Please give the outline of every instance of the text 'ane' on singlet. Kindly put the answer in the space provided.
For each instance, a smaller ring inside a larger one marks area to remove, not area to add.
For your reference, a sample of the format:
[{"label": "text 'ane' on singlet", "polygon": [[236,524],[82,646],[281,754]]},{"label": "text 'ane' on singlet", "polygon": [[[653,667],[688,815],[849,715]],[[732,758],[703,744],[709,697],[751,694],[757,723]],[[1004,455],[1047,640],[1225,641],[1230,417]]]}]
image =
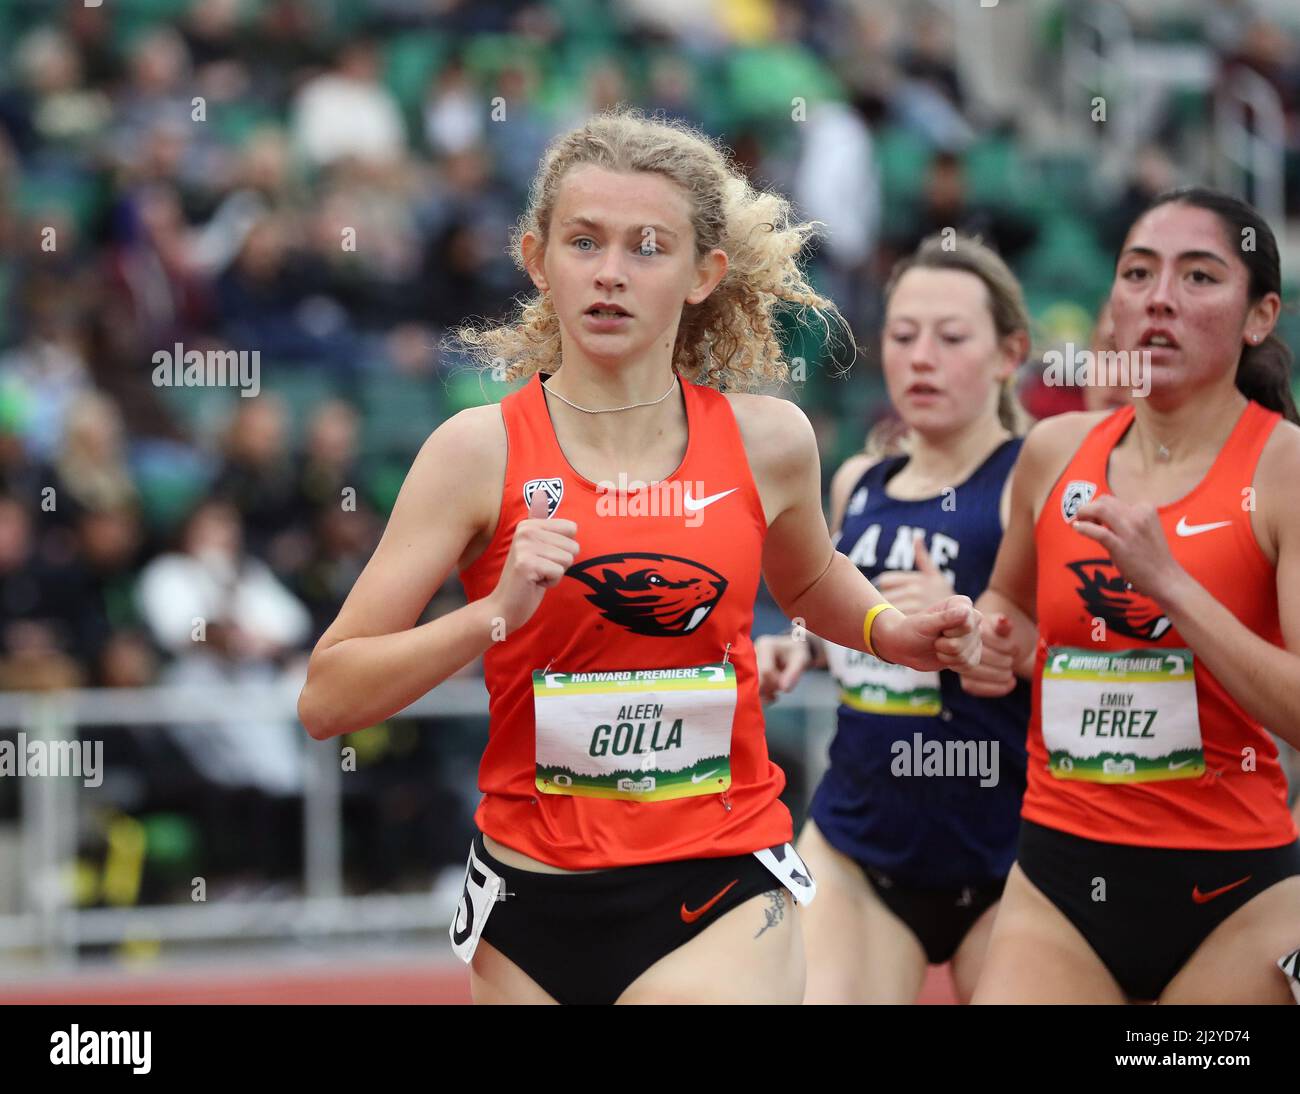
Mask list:
[{"label": "text 'ane' on singlet", "polygon": [[[992,699],[969,696],[952,671],[924,672],[883,662],[866,653],[827,643],[829,666],[841,690],[837,731],[830,749],[830,766],[815,794],[810,814],[831,843],[844,853],[904,883],[934,888],[980,884],[1004,878],[1014,860],[1025,779],[1025,737],[1029,711],[1030,685],[1021,681],[1009,695]],[[1023,441],[1005,440],[965,481],[936,497],[906,501],[888,496],[885,485],[906,466],[908,456],[886,458],[867,469],[851,491],[836,544],[872,582],[885,572],[916,570],[914,542],[918,530],[935,565],[953,582],[953,592],[976,599],[986,588],[1002,535],[999,503]]]}]

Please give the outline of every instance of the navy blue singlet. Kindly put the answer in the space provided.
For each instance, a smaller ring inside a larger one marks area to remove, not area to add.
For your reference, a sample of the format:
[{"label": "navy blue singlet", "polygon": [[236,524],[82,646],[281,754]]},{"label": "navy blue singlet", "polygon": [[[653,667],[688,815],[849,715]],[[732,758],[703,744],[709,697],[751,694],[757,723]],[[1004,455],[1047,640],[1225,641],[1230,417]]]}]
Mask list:
[{"label": "navy blue singlet", "polygon": [[[1031,685],[1022,679],[1006,697],[991,699],[968,696],[954,672],[923,673],[877,660],[864,653],[827,643],[828,661],[841,690],[837,732],[830,748],[830,767],[815,792],[809,813],[829,842],[841,852],[905,884],[923,888],[954,888],[1004,879],[1014,861],[1025,778],[1027,725],[1030,709]],[[954,591],[976,600],[987,585],[1001,538],[1000,498],[1023,441],[1014,437],[1000,446],[961,484],[934,498],[904,502],[887,496],[884,485],[907,464],[906,455],[883,459],[865,472],[852,491],[835,545],[872,581],[885,570],[915,570],[914,534],[921,529],[934,564],[954,581]]]}]

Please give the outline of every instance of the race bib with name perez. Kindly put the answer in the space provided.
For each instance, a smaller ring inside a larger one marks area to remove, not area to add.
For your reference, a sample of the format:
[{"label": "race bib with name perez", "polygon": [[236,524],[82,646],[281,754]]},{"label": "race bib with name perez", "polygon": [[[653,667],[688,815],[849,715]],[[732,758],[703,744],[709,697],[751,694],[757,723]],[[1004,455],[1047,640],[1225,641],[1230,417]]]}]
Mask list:
[{"label": "race bib with name perez", "polygon": [[1042,673],[1042,731],[1050,771],[1055,777],[1112,783],[1130,783],[1199,777],[1206,771],[1200,731],[1192,650],[1183,648],[1104,651],[1070,647],[1050,647]]}]

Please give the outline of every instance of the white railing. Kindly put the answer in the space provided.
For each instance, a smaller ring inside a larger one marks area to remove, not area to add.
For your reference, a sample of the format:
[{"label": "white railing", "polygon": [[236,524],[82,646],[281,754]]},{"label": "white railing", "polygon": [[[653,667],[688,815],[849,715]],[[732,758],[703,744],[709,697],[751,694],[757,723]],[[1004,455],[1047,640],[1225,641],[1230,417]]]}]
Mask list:
[{"label": "white railing", "polygon": [[[1170,96],[1182,91],[1205,96],[1215,87],[1219,61],[1214,51],[1206,42],[1174,42],[1136,36],[1127,9],[1115,0],[1089,0],[1067,8],[1062,61],[1063,129],[1074,134],[1080,147],[1092,149],[1095,156],[1093,184],[1101,191],[1114,190],[1128,180],[1143,144],[1153,138]],[[1105,98],[1105,123],[1093,121],[1091,95]],[[1202,164],[1193,164],[1193,171],[1203,170]]]},{"label": "white railing", "polygon": [[[323,742],[311,740],[304,731],[303,858],[302,895],[293,898],[240,901],[224,900],[137,907],[77,908],[68,878],[76,858],[77,819],[82,797],[97,791],[80,787],[72,776],[19,776],[21,886],[18,914],[0,915],[0,951],[35,950],[51,965],[75,963],[79,945],[116,944],[134,940],[179,941],[392,932],[446,928],[455,907],[436,906],[429,893],[348,895],[343,886],[341,738]],[[84,728],[196,726],[222,720],[296,720],[296,702],[301,680],[287,680],[281,687],[94,689],[61,692],[0,694],[0,731],[24,731],[28,741],[74,741]],[[836,694],[826,674],[811,673],[779,707],[803,714],[796,730],[772,732],[775,740],[792,732],[803,754],[810,787],[820,778],[833,725]],[[394,717],[479,717],[486,726],[487,696],[480,678],[453,678]]]},{"label": "white railing", "polygon": [[[1061,75],[1066,127],[1077,135],[1081,144],[1097,146],[1102,160],[1098,169],[1113,172],[1117,165],[1131,163],[1138,144],[1137,113],[1133,108],[1137,52],[1130,20],[1122,5],[1112,2],[1087,2],[1069,6],[1064,36]],[[1100,95],[1107,100],[1106,121],[1100,125],[1092,121],[1091,96]]]},{"label": "white railing", "polygon": [[[1252,203],[1275,230],[1279,230],[1285,222],[1284,187],[1286,127],[1282,104],[1274,87],[1259,74],[1246,68],[1237,68],[1216,95],[1214,112],[1215,176],[1217,185]],[[1254,182],[1252,194],[1249,182]]]}]

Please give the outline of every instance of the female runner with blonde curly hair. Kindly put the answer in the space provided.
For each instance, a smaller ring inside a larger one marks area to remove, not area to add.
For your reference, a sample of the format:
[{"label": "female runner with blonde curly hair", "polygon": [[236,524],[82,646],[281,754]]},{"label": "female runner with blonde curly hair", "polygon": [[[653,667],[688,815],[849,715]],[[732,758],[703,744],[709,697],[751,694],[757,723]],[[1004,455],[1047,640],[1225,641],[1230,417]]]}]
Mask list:
[{"label": "female runner with blonde curly hair", "polygon": [[[793,223],[785,199],[751,189],[719,147],[695,131],[621,108],[556,139],[545,153],[512,249],[539,291],[511,324],[459,332],[483,363],[524,384],[498,404],[464,410],[434,430],[415,460],[376,552],[313,653],[298,711],[311,736],[323,740],[387,718],[482,653],[490,702],[489,738],[480,769],[481,805],[452,939],[479,1002],[800,1001],[804,990],[804,953],[791,901],[808,902],[816,887],[791,846],[792,818],[779,799],[785,776],[768,758],[749,628],[760,573],[783,609],[829,640],[920,669],[968,668],[979,659],[978,616],[967,597],[951,597],[910,617],[889,607],[856,567],[833,549],[822,513],[818,451],[809,421],[793,403],[744,390],[788,376],[773,324],[778,304],[837,314],[806,282],[795,260],[813,225]],[[454,564],[471,602],[420,627],[415,622]]]}]

